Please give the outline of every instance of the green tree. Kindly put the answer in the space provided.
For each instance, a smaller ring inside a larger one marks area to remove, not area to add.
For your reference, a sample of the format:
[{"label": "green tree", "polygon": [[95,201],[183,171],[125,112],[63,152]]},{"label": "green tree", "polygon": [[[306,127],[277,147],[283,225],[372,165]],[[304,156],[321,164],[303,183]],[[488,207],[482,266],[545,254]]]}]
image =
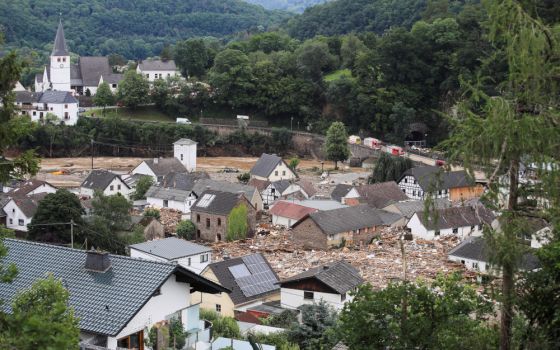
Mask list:
[{"label": "green tree", "polygon": [[254,85],[252,77],[252,70],[247,55],[240,50],[226,49],[216,55],[214,65],[210,71],[209,78],[210,84],[214,87],[217,101],[232,108],[238,108],[248,106],[252,103]]},{"label": "green tree", "polygon": [[173,51],[169,44],[165,44],[160,53],[160,56],[161,60],[165,61],[172,60],[173,58]]},{"label": "green tree", "polygon": [[392,156],[387,153],[381,153],[377,160],[371,176],[369,179],[369,183],[377,183],[391,181],[398,181],[404,172],[409,169],[413,167],[412,161],[408,158]]},{"label": "green tree", "polygon": [[123,102],[126,106],[134,109],[141,105],[149,102],[149,83],[144,77],[133,70],[128,70],[125,74],[123,80],[119,84],[117,95],[117,99]]},{"label": "green tree", "polygon": [[93,102],[94,102],[96,106],[102,106],[103,108],[103,113],[104,115],[106,106],[109,106],[114,104],[114,96],[108,83],[104,82],[100,84],[94,97],[93,98]]},{"label": "green tree", "polygon": [[182,220],[177,224],[176,229],[177,236],[184,239],[189,240],[195,239],[196,227],[194,224],[191,220]]},{"label": "green tree", "polygon": [[297,343],[301,349],[330,349],[335,345],[336,340],[332,338],[333,334],[333,330],[337,322],[338,317],[336,312],[332,307],[322,300],[316,304],[305,304],[300,307],[302,320],[301,324],[295,322],[288,332],[288,338],[292,342]]},{"label": "green tree", "polygon": [[175,47],[175,61],[181,72],[184,77],[197,77],[199,78],[204,76],[210,60],[206,45],[202,39],[194,38],[178,42]]},{"label": "green tree", "polygon": [[144,217],[153,217],[157,219],[158,221],[160,218],[160,211],[157,209],[153,208],[149,208],[144,210]]},{"label": "green tree", "polygon": [[38,280],[27,290],[22,291],[15,298],[12,305],[12,314],[8,316],[8,322],[0,329],[0,346],[5,349],[70,349],[78,347],[80,333],[78,320],[74,315],[73,309],[68,306],[69,293],[63,286],[61,281],[50,275],[46,278]]},{"label": "green tree", "polygon": [[93,211],[93,215],[103,218],[108,223],[110,230],[122,230],[128,228],[131,223],[130,211],[132,210],[132,203],[123,196],[118,194],[107,196],[100,191],[95,191],[92,203]]},{"label": "green tree", "polygon": [[83,221],[82,217],[85,213],[78,197],[74,194],[64,189],[60,189],[53,193],[49,193],[39,202],[37,210],[33,216],[28,233],[27,237],[32,240],[47,242],[66,243],[70,243],[71,239],[71,227],[70,222],[72,221],[77,225],[83,225]]},{"label": "green tree", "polygon": [[[490,40],[501,49],[508,69],[506,79],[500,86],[499,93],[487,94],[481,87],[480,81],[466,85],[468,99],[459,105],[457,117],[450,117],[453,127],[452,137],[441,146],[449,151],[450,161],[460,160],[471,174],[475,166],[484,169],[490,185],[487,197],[490,204],[500,210],[498,228],[484,232],[492,252],[491,263],[502,271],[500,323],[500,350],[512,349],[512,322],[515,314],[516,274],[524,249],[517,242],[517,237],[527,226],[528,216],[540,216],[544,214],[540,208],[526,198],[528,192],[535,198],[539,198],[558,204],[558,171],[559,165],[558,148],[551,140],[560,140],[560,130],[558,82],[556,75],[559,53],[558,32],[529,15],[516,0],[499,0],[485,2],[489,17]],[[522,159],[535,164],[545,164],[553,171],[539,170],[539,183],[520,181],[519,172]],[[505,201],[500,201],[506,193]]]},{"label": "green tree", "polygon": [[292,158],[291,158],[288,165],[290,169],[291,169],[295,172],[298,165],[299,165],[300,161],[300,160],[297,156]]},{"label": "green tree", "polygon": [[225,316],[227,317],[219,317],[213,321],[213,334],[215,338],[220,337],[232,338],[235,339],[240,338],[241,334],[240,331],[239,326],[234,318]]},{"label": "green tree", "polygon": [[326,146],[326,155],[328,160],[334,161],[335,169],[338,169],[338,162],[343,161],[349,158],[350,152],[348,146],[348,135],[345,127],[343,123],[339,122],[333,122],[327,131],[325,146]]},{"label": "green tree", "polygon": [[362,350],[395,348],[396,349],[412,349],[416,348],[429,349],[495,349],[498,342],[497,330],[486,324],[486,317],[490,315],[492,304],[483,297],[478,295],[475,289],[462,283],[460,274],[447,277],[439,275],[431,285],[420,283],[394,283],[381,290],[376,290],[369,284],[360,287],[351,302],[347,303],[341,313],[338,329],[344,343],[351,349]]},{"label": "green tree", "polygon": [[240,204],[233,208],[228,216],[227,221],[227,226],[226,241],[233,241],[247,238],[246,237],[249,229],[249,227],[247,219],[248,215],[248,210],[244,204]]},{"label": "green tree", "polygon": [[323,76],[323,72],[333,69],[336,65],[336,57],[332,55],[329,51],[328,45],[324,42],[315,40],[308,40],[301,45],[296,51],[298,67],[303,75],[315,82],[319,82]]},{"label": "green tree", "polygon": [[55,114],[48,112],[45,117],[43,127],[49,139],[49,157],[53,157],[53,146],[56,140],[56,138],[61,132],[60,124],[60,120]]},{"label": "green tree", "polygon": [[132,196],[132,199],[137,200],[145,199],[146,197],[146,193],[151,186],[153,185],[154,181],[152,177],[150,176],[143,176],[137,181],[135,191]]}]

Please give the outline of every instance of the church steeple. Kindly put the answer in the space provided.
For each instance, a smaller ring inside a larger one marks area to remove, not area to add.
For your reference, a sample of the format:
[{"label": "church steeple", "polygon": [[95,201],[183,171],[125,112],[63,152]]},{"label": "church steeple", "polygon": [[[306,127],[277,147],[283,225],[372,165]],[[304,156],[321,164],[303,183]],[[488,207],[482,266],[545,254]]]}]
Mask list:
[{"label": "church steeple", "polygon": [[56,34],[53,50],[51,56],[69,56],[68,48],[66,44],[63,27],[61,19],[60,18],[58,28]]}]

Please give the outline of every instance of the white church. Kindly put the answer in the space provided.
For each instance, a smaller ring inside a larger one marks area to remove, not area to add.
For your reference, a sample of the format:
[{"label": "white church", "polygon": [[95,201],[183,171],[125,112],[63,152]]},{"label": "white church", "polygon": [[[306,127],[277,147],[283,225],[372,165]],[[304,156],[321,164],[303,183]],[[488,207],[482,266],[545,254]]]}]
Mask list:
[{"label": "white church", "polygon": [[112,69],[109,63],[108,57],[79,57],[76,64],[71,63],[69,50],[65,39],[62,21],[59,21],[58,27],[55,38],[54,45],[50,58],[50,65],[46,66],[42,73],[36,75],[34,84],[35,92],[44,92],[48,90],[70,92],[74,95],[95,95],[98,87],[101,83],[105,82],[109,84],[111,90],[116,91],[118,84],[122,79],[124,75],[117,73],[113,73]]}]

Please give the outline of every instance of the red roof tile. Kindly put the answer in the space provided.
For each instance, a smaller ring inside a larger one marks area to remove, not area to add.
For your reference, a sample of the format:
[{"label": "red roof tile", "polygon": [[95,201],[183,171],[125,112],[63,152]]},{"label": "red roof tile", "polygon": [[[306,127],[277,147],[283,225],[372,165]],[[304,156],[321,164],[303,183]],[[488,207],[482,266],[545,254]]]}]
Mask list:
[{"label": "red roof tile", "polygon": [[293,219],[298,220],[302,218],[306,215],[317,211],[317,209],[307,207],[292,203],[289,202],[279,201],[269,210],[270,214]]}]

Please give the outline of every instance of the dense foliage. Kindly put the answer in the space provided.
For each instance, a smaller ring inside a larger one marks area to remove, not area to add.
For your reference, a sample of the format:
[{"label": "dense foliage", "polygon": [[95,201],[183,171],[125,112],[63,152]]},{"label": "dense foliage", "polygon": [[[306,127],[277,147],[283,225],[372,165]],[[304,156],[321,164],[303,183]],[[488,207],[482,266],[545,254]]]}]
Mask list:
[{"label": "dense foliage", "polygon": [[387,153],[381,153],[380,157],[376,161],[372,174],[369,179],[368,178],[369,183],[379,183],[389,181],[396,181],[400,180],[401,175],[407,170],[413,167],[413,161],[409,158],[399,157],[393,156]]},{"label": "dense foliage", "polygon": [[307,8],[312,6],[326,2],[328,0],[245,0],[248,2],[254,4],[263,6],[265,9],[274,10],[288,10],[286,11],[301,13]]},{"label": "dense foliage", "polygon": [[245,204],[240,204],[233,208],[227,218],[227,224],[226,241],[233,241],[243,239],[245,239],[250,229],[248,222],[248,210]]},{"label": "dense foliage", "polygon": [[66,39],[72,52],[81,55],[100,55],[119,54],[130,59],[139,59],[160,54],[165,45],[173,43],[180,39],[196,36],[215,36],[220,37],[241,31],[265,28],[289,16],[279,12],[268,12],[261,7],[252,5],[240,0],[209,0],[205,1],[189,0],[164,0],[155,2],[150,0],[109,0],[94,0],[86,2],[74,0],[55,1],[51,0],[16,0],[0,2],[0,28],[4,29],[7,43],[12,46],[25,47],[48,51],[52,45],[60,15],[64,19]]},{"label": "dense foliage", "polygon": [[176,233],[178,237],[188,240],[191,240],[195,238],[196,228],[195,224],[190,220],[182,220],[177,224],[176,229]]}]

